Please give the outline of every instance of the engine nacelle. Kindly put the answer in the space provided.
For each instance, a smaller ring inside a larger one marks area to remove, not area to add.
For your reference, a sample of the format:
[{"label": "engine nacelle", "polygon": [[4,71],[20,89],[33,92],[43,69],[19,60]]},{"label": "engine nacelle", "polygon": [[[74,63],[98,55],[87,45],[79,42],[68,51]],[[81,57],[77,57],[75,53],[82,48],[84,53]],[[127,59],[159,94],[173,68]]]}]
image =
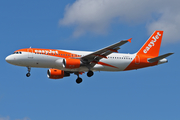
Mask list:
[{"label": "engine nacelle", "polygon": [[55,63],[56,67],[60,68],[64,68],[64,63],[63,65],[64,58],[62,58],[55,61]]},{"label": "engine nacelle", "polygon": [[65,71],[57,69],[49,69],[47,72],[47,77],[51,79],[62,79],[64,77],[70,76],[70,73],[66,73]]},{"label": "engine nacelle", "polygon": [[63,67],[65,68],[72,69],[79,68],[82,63],[81,63],[80,59],[64,59],[63,62]]}]

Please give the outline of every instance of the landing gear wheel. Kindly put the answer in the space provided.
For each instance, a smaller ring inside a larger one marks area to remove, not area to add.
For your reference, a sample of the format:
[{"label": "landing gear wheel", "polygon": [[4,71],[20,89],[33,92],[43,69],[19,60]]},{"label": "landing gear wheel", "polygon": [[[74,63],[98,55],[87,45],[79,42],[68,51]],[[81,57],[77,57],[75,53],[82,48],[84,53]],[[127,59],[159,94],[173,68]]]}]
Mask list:
[{"label": "landing gear wheel", "polygon": [[25,75],[28,77],[31,75],[30,72],[31,68],[29,67],[27,67],[28,71],[29,72]]},{"label": "landing gear wheel", "polygon": [[93,71],[88,71],[87,76],[90,77],[94,75]]},{"label": "landing gear wheel", "polygon": [[82,82],[82,78],[79,77],[76,79],[76,83],[79,84]]},{"label": "landing gear wheel", "polygon": [[30,73],[27,73],[26,76],[29,77],[30,75]]}]

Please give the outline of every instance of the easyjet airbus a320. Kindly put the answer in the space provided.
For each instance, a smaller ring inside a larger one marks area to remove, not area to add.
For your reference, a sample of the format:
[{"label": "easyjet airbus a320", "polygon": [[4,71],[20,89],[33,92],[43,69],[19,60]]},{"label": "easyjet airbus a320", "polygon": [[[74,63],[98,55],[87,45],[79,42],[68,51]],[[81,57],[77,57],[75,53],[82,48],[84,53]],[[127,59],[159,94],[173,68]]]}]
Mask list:
[{"label": "easyjet airbus a320", "polygon": [[117,53],[121,46],[126,43],[131,41],[131,39],[125,40],[123,40],[119,42],[94,52],[80,51],[67,50],[49,49],[29,48],[17,50],[12,54],[6,57],[5,59],[8,63],[19,66],[24,66],[28,68],[28,73],[25,75],[29,78],[30,74],[31,67],[44,68],[49,68],[47,74],[48,78],[53,79],[62,79],[60,78],[71,76],[69,75],[73,73],[78,76],[76,80],[77,84],[82,82],[82,78],[79,77],[79,75],[84,73],[87,72],[87,76],[89,77],[93,76],[95,70],[96,71],[124,71],[143,68],[146,67],[154,66],[160,64],[168,62],[165,58],[173,54],[174,53],[169,53],[159,56],[159,52],[161,44],[163,33],[163,31],[155,31],[152,35],[142,47],[139,51],[133,54],[125,54]]}]

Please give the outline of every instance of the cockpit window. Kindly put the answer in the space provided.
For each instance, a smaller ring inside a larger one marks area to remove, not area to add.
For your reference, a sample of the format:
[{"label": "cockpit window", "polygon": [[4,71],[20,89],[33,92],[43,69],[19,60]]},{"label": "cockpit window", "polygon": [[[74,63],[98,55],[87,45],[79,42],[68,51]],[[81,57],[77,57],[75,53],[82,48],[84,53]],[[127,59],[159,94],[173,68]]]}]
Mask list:
[{"label": "cockpit window", "polygon": [[14,52],[14,54],[18,54],[18,52]]},{"label": "cockpit window", "polygon": [[15,52],[12,54],[22,54],[22,52]]}]

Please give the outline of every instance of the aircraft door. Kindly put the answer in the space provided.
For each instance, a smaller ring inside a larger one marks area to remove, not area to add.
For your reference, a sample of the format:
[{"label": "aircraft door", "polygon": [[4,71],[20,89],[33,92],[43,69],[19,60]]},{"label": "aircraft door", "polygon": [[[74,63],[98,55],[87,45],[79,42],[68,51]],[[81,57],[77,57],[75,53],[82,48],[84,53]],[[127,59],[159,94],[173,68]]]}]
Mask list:
[{"label": "aircraft door", "polygon": [[33,51],[30,47],[28,50],[28,58],[31,58],[32,60],[33,56]]},{"label": "aircraft door", "polygon": [[140,64],[140,58],[137,54],[136,56],[135,60],[135,64]]}]

